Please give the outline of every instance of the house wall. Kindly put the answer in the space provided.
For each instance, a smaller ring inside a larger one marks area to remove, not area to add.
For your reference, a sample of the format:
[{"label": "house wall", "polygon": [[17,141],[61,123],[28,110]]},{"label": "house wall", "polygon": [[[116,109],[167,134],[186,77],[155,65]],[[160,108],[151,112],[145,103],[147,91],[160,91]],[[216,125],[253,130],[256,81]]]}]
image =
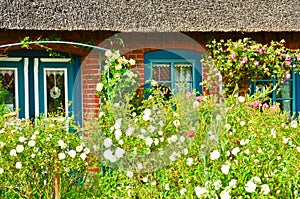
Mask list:
[{"label": "house wall", "polygon": [[[143,86],[144,80],[144,53],[154,50],[161,49],[179,49],[196,51],[201,53],[205,53],[205,45],[209,39],[235,39],[249,37],[260,42],[265,43],[272,40],[278,40],[285,39],[287,43],[286,46],[293,49],[300,49],[300,32],[294,32],[270,33],[265,32],[245,33],[227,32],[229,33],[213,32],[202,33],[194,32],[183,33],[194,40],[195,40],[195,43],[186,43],[181,40],[176,38],[171,42],[164,43],[159,40],[151,39],[145,42],[145,37],[135,37],[130,40],[142,45],[136,48],[132,47],[128,49],[124,48],[123,49],[127,58],[132,58],[136,60],[136,66],[141,75],[140,78],[140,82]],[[82,104],[83,120],[86,120],[97,115],[99,108],[99,99],[95,93],[95,85],[99,82],[100,78],[99,69],[100,69],[99,60],[99,52],[86,49],[74,46],[60,45],[48,45],[55,51],[73,54],[81,57],[82,95]],[[50,40],[54,40],[71,41],[91,44],[96,45],[100,44],[101,47],[112,48],[109,41],[116,32],[104,31],[76,31],[72,32],[66,31],[28,31],[0,30],[0,44],[3,44],[19,42],[28,36],[33,40],[37,40],[39,38],[47,38]],[[208,72],[208,67],[203,67],[202,70],[203,79],[206,79]],[[35,50],[39,50],[44,49],[37,46],[30,47]],[[21,49],[20,47],[13,47],[8,50],[16,50]],[[125,45],[127,44],[125,40]],[[143,46],[143,44],[148,44]]]}]

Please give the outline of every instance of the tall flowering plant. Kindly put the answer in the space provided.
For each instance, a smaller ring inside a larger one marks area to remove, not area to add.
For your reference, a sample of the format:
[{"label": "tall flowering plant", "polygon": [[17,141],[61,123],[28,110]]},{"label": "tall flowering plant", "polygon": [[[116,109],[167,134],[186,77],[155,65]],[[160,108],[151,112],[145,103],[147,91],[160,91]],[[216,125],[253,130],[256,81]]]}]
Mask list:
[{"label": "tall flowering plant", "polygon": [[203,61],[211,66],[211,74],[216,74],[216,70],[220,72],[222,76],[222,81],[229,92],[232,92],[234,87],[237,85],[246,92],[248,88],[244,86],[250,81],[253,81],[257,79],[277,79],[279,83],[290,78],[292,69],[296,73],[300,71],[300,55],[299,50],[293,50],[289,49],[284,46],[285,41],[281,40],[280,42],[272,41],[268,44],[262,44],[248,38],[244,38],[236,41],[228,40],[226,41],[222,40],[218,41],[214,40],[207,44],[208,49],[208,57]]}]

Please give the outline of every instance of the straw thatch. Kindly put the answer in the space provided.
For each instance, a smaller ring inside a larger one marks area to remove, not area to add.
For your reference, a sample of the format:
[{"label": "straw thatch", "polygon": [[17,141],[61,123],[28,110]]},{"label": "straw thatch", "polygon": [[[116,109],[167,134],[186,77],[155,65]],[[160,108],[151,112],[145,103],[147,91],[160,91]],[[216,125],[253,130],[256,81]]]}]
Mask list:
[{"label": "straw thatch", "polygon": [[0,29],[48,30],[99,30],[122,31],[180,31],[215,32],[213,31],[230,32],[234,31],[247,32],[272,31],[276,32],[283,31],[300,31],[300,4],[299,0],[138,0],[43,0],[0,0]]}]

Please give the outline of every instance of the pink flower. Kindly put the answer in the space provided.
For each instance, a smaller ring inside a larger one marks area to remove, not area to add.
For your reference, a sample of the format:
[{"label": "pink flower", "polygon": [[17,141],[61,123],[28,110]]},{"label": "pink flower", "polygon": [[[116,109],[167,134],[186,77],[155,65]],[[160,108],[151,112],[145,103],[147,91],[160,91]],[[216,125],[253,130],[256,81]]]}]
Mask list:
[{"label": "pink flower", "polygon": [[261,56],[263,54],[263,50],[259,48],[257,50]]},{"label": "pink flower", "polygon": [[291,78],[291,74],[289,73],[286,74],[286,79],[290,79]]},{"label": "pink flower", "polygon": [[257,101],[251,103],[250,106],[251,107],[258,107],[262,106],[261,102],[259,100],[255,100]]},{"label": "pink flower", "polygon": [[287,60],[286,63],[286,65],[291,65],[292,63],[292,61],[291,60]]},{"label": "pink flower", "polygon": [[233,53],[230,58],[232,60],[234,60],[236,57],[235,53],[234,55]]},{"label": "pink flower", "polygon": [[196,101],[206,101],[206,96],[203,95],[201,96],[196,97]]},{"label": "pink flower", "polygon": [[259,62],[255,60],[254,63],[255,66],[258,66],[259,64]]},{"label": "pink flower", "polygon": [[297,56],[297,60],[300,60],[300,52]]},{"label": "pink flower", "polygon": [[186,94],[186,98],[190,98],[194,95],[190,92],[187,92]]},{"label": "pink flower", "polygon": [[296,64],[292,64],[294,65],[291,67],[296,68]]},{"label": "pink flower", "polygon": [[286,54],[286,60],[289,61],[291,60],[291,56],[288,54]]},{"label": "pink flower", "polygon": [[268,104],[264,103],[262,106],[262,109],[267,109],[269,107]]},{"label": "pink flower", "polygon": [[190,132],[186,132],[185,135],[188,137],[194,137],[195,135],[194,131],[188,131]]},{"label": "pink flower", "polygon": [[266,51],[266,48],[264,47],[261,49],[264,51]]},{"label": "pink flower", "polygon": [[248,58],[246,57],[245,56],[241,62],[242,65],[246,64],[248,62]]}]

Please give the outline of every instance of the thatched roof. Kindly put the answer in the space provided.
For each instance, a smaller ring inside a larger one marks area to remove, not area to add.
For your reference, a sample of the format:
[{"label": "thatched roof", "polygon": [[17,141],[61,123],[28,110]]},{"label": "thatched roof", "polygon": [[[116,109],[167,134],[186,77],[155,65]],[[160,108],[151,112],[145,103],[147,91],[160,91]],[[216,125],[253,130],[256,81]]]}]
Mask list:
[{"label": "thatched roof", "polygon": [[273,32],[290,31],[300,31],[300,0],[192,0],[87,0],[0,0],[0,29],[56,30],[99,30],[122,31],[189,31],[206,32],[210,31],[227,32],[237,31],[242,32],[275,31]]}]

